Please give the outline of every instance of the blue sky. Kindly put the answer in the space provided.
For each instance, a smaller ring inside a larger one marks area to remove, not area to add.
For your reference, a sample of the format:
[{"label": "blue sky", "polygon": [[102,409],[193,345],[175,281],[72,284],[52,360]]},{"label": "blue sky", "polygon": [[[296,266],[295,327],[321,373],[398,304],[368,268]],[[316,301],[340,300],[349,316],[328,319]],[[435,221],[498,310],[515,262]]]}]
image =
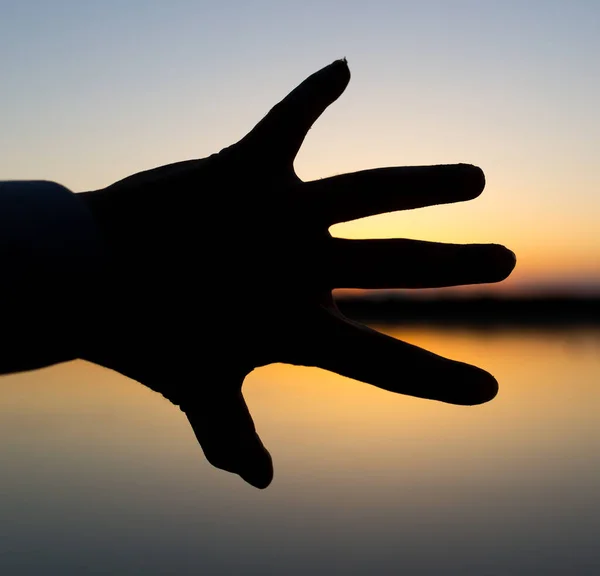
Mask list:
[{"label": "blue sky", "polygon": [[505,243],[517,253],[519,264],[510,285],[547,281],[580,284],[600,281],[600,236],[596,227],[600,216],[600,115],[597,109],[600,98],[600,1],[542,1],[307,1],[297,5],[282,1],[229,2],[149,1],[0,0],[0,70],[2,74],[0,142],[0,178],[44,178],[56,180],[77,191],[101,187],[133,172],[174,161],[208,155],[240,138],[282,97],[309,74],[339,57],[347,56],[353,76],[347,92],[325,114],[310,133],[295,165],[301,177],[308,179],[375,166],[467,162],[482,166],[489,182],[484,195],[472,203],[383,216],[340,226],[335,232],[349,236],[403,236],[446,241],[492,241]]}]

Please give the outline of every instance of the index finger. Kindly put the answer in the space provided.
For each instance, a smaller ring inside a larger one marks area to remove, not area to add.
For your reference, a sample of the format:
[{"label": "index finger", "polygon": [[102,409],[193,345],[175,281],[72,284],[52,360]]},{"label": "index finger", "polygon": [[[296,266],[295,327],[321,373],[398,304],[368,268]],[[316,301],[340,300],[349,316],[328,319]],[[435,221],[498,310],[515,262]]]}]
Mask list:
[{"label": "index finger", "polygon": [[314,214],[328,225],[388,212],[470,200],[480,195],[485,186],[485,176],[480,168],[467,164],[400,167],[381,168],[356,172],[304,183],[303,188]]}]

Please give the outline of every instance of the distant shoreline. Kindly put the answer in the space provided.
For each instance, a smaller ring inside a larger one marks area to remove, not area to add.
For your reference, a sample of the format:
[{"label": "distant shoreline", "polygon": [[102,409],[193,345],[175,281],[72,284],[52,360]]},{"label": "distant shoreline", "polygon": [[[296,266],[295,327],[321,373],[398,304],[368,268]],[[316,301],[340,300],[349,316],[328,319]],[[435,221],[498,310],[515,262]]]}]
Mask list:
[{"label": "distant shoreline", "polygon": [[336,298],[337,305],[344,314],[351,318],[365,322],[370,322],[411,325],[458,326],[478,328],[522,327],[541,328],[592,327],[600,328],[600,296],[575,298],[569,296],[517,297],[456,297],[430,298],[399,296],[358,296],[341,296]]}]

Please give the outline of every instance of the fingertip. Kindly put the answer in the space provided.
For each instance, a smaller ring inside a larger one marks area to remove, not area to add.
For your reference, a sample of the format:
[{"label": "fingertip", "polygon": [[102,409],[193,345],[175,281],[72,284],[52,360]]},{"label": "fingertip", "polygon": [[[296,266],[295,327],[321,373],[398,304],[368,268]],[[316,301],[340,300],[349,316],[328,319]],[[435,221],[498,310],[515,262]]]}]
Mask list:
[{"label": "fingertip", "polygon": [[350,73],[348,61],[346,57],[344,57],[334,61],[331,65],[334,66],[338,67],[345,70],[349,73]]},{"label": "fingertip", "polygon": [[516,254],[512,251],[504,246],[500,245],[496,245],[496,264],[500,275],[497,281],[503,281],[512,273],[516,266],[517,260]]},{"label": "fingertip", "polygon": [[515,268],[516,264],[516,255],[510,250],[503,245],[495,244],[482,245],[465,245],[467,253],[472,246],[474,250],[473,254],[477,254],[477,260],[469,260],[465,263],[477,276],[472,283],[496,283],[501,282],[508,278]]},{"label": "fingertip", "polygon": [[263,448],[260,454],[256,454],[248,460],[247,464],[238,473],[241,478],[249,484],[258,489],[263,490],[267,488],[272,482],[274,475],[273,465],[271,456],[267,450]]},{"label": "fingertip", "polygon": [[483,170],[477,166],[469,164],[459,164],[457,167],[459,171],[459,179],[464,191],[466,200],[474,199],[481,195],[486,185],[486,179]]},{"label": "fingertip", "polygon": [[469,365],[463,365],[467,368],[460,383],[453,391],[450,398],[446,399],[446,401],[456,405],[471,406],[482,405],[494,399],[498,395],[499,387],[497,380],[488,372],[480,368]]},{"label": "fingertip", "polygon": [[248,475],[244,474],[240,474],[240,477],[247,483],[253,487],[259,490],[264,490],[272,483],[273,475],[269,476],[265,475],[256,475],[252,474]]},{"label": "fingertip", "polygon": [[478,377],[473,379],[473,383],[470,390],[469,389],[466,405],[472,406],[484,404],[494,399],[497,395],[499,391],[499,386],[498,382],[493,375],[481,369],[477,369],[480,374]]},{"label": "fingertip", "polygon": [[[484,404],[492,400],[497,396],[499,389],[498,382],[492,374],[476,366],[453,360],[443,359],[441,363],[437,365],[434,373],[429,375],[432,381],[429,390],[421,396],[454,405],[463,406],[474,406]],[[439,384],[445,380],[445,385]]]},{"label": "fingertip", "polygon": [[511,250],[505,247],[503,248],[508,252],[507,257],[507,258],[511,264],[513,269],[516,267],[517,259],[517,257],[515,253]]},{"label": "fingertip", "polygon": [[472,166],[472,173],[473,171],[472,177],[474,184],[474,189],[478,190],[478,195],[482,193],[486,185],[486,181],[485,174],[481,168],[477,166]]},{"label": "fingertip", "polygon": [[351,75],[347,59],[344,56],[344,58],[336,60],[329,65],[326,69],[329,73],[336,81],[336,83],[341,91],[345,89],[350,80]]}]

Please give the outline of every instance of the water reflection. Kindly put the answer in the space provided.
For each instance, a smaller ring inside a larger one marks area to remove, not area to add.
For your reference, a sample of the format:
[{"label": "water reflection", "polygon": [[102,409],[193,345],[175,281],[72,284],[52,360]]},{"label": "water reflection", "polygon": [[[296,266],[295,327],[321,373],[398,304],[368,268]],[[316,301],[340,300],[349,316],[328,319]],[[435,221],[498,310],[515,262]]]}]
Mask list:
[{"label": "water reflection", "polygon": [[491,403],[476,407],[461,407],[392,395],[378,389],[317,370],[276,365],[253,372],[245,383],[245,394],[264,442],[274,455],[275,483],[264,492],[255,491],[236,477],[213,469],[204,459],[184,415],[156,393],[104,369],[81,362],[0,379],[0,439],[4,463],[0,477],[0,573],[5,574],[451,574],[600,574],[600,554],[595,545],[600,526],[600,331],[569,331],[470,332],[454,330],[401,329],[387,326],[384,331],[441,354],[480,366],[492,372],[501,384],[500,395]]}]

